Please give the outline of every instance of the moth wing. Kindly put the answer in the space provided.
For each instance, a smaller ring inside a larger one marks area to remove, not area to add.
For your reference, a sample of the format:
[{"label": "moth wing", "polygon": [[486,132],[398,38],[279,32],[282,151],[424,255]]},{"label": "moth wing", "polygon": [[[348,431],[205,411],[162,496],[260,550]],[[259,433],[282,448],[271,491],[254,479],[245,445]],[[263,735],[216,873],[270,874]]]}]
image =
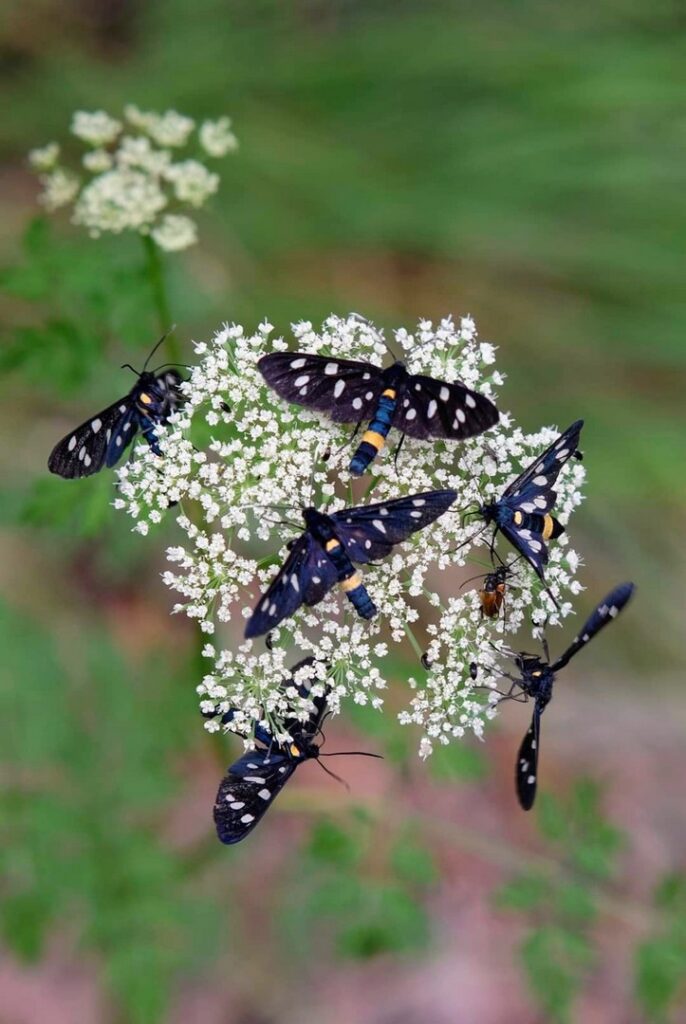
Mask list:
[{"label": "moth wing", "polygon": [[618,615],[632,597],[635,587],[634,583],[623,583],[614,588],[593,611],[569,647],[551,667],[554,672],[565,666],[593,637]]},{"label": "moth wing", "polygon": [[352,423],[371,418],[383,389],[382,370],[370,363],[309,354],[297,353],[273,353],[262,357],[258,363],[258,368],[271,388],[283,399],[325,413],[336,422]]},{"label": "moth wing", "polygon": [[461,440],[480,434],[497,423],[499,418],[498,410],[491,400],[459,382],[447,383],[424,375],[412,375],[408,378],[403,396],[396,409],[393,421],[394,427],[415,438],[422,439],[441,438]]},{"label": "moth wing", "polygon": [[[562,467],[577,450],[581,431],[584,421],[579,419],[568,428],[518,477],[507,487],[502,496],[512,507],[514,503],[508,499],[532,500],[538,494],[542,495],[551,491]],[[547,511],[554,503],[555,495],[553,491],[552,503],[545,509],[537,509],[537,511]]]},{"label": "moth wing", "polygon": [[515,773],[517,795],[521,807],[525,810],[530,810],[535,800],[537,788],[541,709],[535,705],[530,726],[521,743],[517,757]]},{"label": "moth wing", "polygon": [[230,767],[220,784],[214,806],[214,819],[218,837],[223,844],[234,844],[244,839],[255,827],[263,817],[270,805],[292,775],[300,762],[281,753],[261,749],[246,752]]},{"label": "moth wing", "polygon": [[274,628],[285,618],[293,614],[304,601],[310,606],[321,600],[327,591],[336,581],[336,571],[322,548],[306,531],[295,543],[286,561],[258,603],[246,626],[245,633],[246,638],[260,636]]},{"label": "moth wing", "polygon": [[363,563],[388,554],[394,545],[402,542],[415,532],[429,525],[447,510],[457,498],[457,492],[453,490],[441,490],[421,493],[407,497],[339,511],[333,515],[336,532],[351,560]]},{"label": "moth wing", "polygon": [[[90,418],[71,431],[54,446],[48,461],[48,467],[51,472],[66,478],[79,478],[92,475],[106,466],[111,467],[116,463],[131,442],[136,433],[135,410],[133,399],[129,394]],[[120,438],[121,444],[115,444],[115,438]]]}]

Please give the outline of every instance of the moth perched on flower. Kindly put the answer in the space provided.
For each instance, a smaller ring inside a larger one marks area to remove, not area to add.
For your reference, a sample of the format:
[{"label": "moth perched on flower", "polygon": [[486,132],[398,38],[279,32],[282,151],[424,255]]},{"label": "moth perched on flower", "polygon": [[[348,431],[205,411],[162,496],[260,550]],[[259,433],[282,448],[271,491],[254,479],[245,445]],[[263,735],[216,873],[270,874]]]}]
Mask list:
[{"label": "moth perched on flower", "polygon": [[121,120],[101,111],[92,112],[78,111],[73,115],[71,132],[86,148],[79,169],[60,166],[60,147],[54,142],[29,153],[29,163],[38,174],[42,185],[41,201],[49,212],[73,204],[72,221],[85,228],[93,238],[106,233],[136,232],[150,237],[161,250],[178,251],[196,243],[197,231],[195,221],[184,211],[201,207],[219,187],[219,175],[205,165],[205,161],[220,158],[235,150],[238,144],[227,117],[204,122],[197,128],[194,120],[172,110],[162,114],[141,111],[135,105],[128,105]]},{"label": "moth perched on flower", "polygon": [[[291,342],[275,336],[268,322],[251,334],[238,325],[226,326],[209,342],[196,344],[198,362],[181,388],[186,402],[159,431],[163,460],[140,448],[119,474],[120,492],[115,504],[136,518],[136,529],[144,535],[167,514],[174,514],[183,537],[167,551],[170,567],[163,580],[180,597],[173,611],[189,615],[212,640],[205,648],[209,671],[198,687],[204,711],[219,707],[233,714],[222,726],[213,715],[206,727],[230,729],[250,738],[260,728],[282,736],[285,722],[308,717],[295,688],[283,686],[294,650],[315,660],[333,712],[345,696],[381,709],[389,682],[405,679],[410,701],[400,718],[422,728],[421,754],[472,729],[478,736],[495,710],[487,689],[495,688],[504,659],[493,645],[509,634],[559,622],[571,611],[570,596],[581,589],[575,577],[579,561],[566,534],[551,540],[545,590],[533,569],[523,559],[517,566],[517,584],[508,595],[507,616],[482,616],[478,584],[460,592],[463,577],[492,570],[487,539],[461,520],[468,507],[495,500],[559,435],[552,427],[528,435],[516,426],[497,395],[504,378],[494,367],[495,347],[479,341],[472,318],[421,321],[415,331],[395,330],[392,344],[415,375],[459,386],[497,405],[501,416],[484,434],[459,440],[406,437],[401,458],[395,461],[392,446],[381,450],[359,483],[350,473],[352,430],[321,412],[277,398],[259,370],[260,359],[271,353],[299,352],[302,357],[371,364],[379,372],[390,362],[382,334],[358,316],[330,316],[318,330],[309,321],[294,325]],[[457,494],[439,517],[367,567],[363,586],[379,614],[367,621],[331,590],[312,606],[299,603],[270,629],[268,640],[241,638],[245,623],[288,551],[283,542],[303,532],[301,510],[308,507],[340,520],[343,508],[384,505],[427,492]],[[581,499],[584,467],[575,458],[561,466],[556,483],[556,515],[564,525]],[[475,662],[479,667],[478,680],[469,671]]]}]

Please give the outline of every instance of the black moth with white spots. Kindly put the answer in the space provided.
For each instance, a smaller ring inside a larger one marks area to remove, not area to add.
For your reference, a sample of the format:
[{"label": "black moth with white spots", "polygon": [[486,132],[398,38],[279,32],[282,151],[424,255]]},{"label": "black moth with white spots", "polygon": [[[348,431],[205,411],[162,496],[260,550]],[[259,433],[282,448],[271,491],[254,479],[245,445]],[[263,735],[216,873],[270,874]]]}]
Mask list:
[{"label": "black moth with white spots", "polygon": [[453,489],[427,492],[372,505],[344,509],[329,515],[312,508],[303,509],[306,531],[289,542],[290,555],[249,618],[245,631],[246,638],[257,637],[272,630],[285,618],[293,614],[301,604],[312,606],[320,602],[334,585],[338,584],[361,617],[371,619],[378,612],[352,563],[363,564],[388,555],[396,544],[403,542],[413,533],[431,524],[453,504],[458,494]]},{"label": "black moth with white spots", "polygon": [[633,583],[623,583],[612,590],[596,608],[566,651],[551,665],[547,645],[544,641],[545,661],[537,656],[521,652],[515,658],[520,677],[506,676],[513,684],[508,696],[512,696],[515,688],[535,701],[531,724],[520,746],[515,767],[516,789],[519,802],[524,810],[528,810],[533,806],[537,790],[541,716],[551,699],[555,676],[604,626],[615,618],[630,600],[635,588]]},{"label": "black moth with white spots", "polygon": [[518,477],[508,486],[498,500],[481,505],[477,513],[486,523],[495,525],[492,544],[498,532],[502,532],[523,558],[532,566],[540,580],[545,583],[544,568],[548,560],[547,541],[564,533],[564,527],[551,513],[557,498],[554,486],[561,469],[572,456],[580,457],[578,446],[583,420],[578,420],[565,431]]},{"label": "black moth with white spots", "polygon": [[260,358],[258,367],[269,385],[285,400],[325,413],[335,422],[361,424],[367,422],[369,427],[351,461],[350,470],[355,476],[363,473],[384,444],[389,431],[392,426],[411,437],[425,440],[443,438],[459,441],[481,433],[497,423],[499,416],[496,406],[486,397],[458,382],[448,383],[425,376],[410,374],[401,360],[384,369],[370,363],[302,353],[274,353]]},{"label": "black moth with white spots", "polygon": [[128,394],[86,421],[68,434],[55,446],[48,460],[49,471],[65,478],[82,478],[96,473],[104,467],[114,467],[136,435],[140,431],[155,454],[160,455],[155,427],[166,423],[169,417],[184,401],[179,389],[182,379],[176,370],[168,369],[158,373],[143,371]]},{"label": "black moth with white spots", "polygon": [[[260,821],[273,801],[300,764],[307,760],[319,758],[319,746],[315,741],[326,713],[327,697],[331,687],[327,684],[323,695],[310,697],[314,710],[305,722],[291,720],[284,723],[292,742],[279,744],[264,727],[257,727],[255,737],[263,746],[247,752],[230,766],[220,784],[214,807],[214,819],[218,837],[223,844],[234,844],[245,838]],[[288,685],[296,686],[301,697],[310,695],[310,687],[316,678],[314,674],[308,682],[298,685],[292,679]],[[313,658],[307,658],[295,665],[291,671],[295,674],[298,670],[315,663]]]}]

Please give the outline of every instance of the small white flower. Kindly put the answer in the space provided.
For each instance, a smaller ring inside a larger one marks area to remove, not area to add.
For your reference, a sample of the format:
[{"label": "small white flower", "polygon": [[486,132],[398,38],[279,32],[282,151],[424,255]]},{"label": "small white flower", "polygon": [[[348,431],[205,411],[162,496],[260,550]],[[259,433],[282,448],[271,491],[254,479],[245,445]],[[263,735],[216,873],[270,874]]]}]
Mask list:
[{"label": "small white flower", "polygon": [[49,174],[40,177],[43,189],[38,199],[48,211],[53,211],[72,202],[78,193],[80,185],[79,179],[70,172],[57,168]]},{"label": "small white flower", "polygon": [[160,248],[169,251],[179,251],[189,247],[197,242],[197,229],[195,223],[189,218],[183,215],[176,215],[168,214],[163,217],[161,222],[151,231],[152,238]]},{"label": "small white flower", "polygon": [[167,204],[167,199],[157,183],[143,172],[124,168],[111,170],[97,177],[81,191],[75,206],[73,221],[87,228],[92,235],[97,237],[102,231],[119,233],[127,229],[138,230],[153,223],[157,215]]},{"label": "small white flower", "polygon": [[97,147],[105,146],[113,142],[119,134],[122,128],[121,122],[102,111],[90,112],[78,111],[73,114],[71,130],[74,135],[91,145]]},{"label": "small white flower", "polygon": [[116,154],[116,161],[119,166],[138,168],[147,172],[154,176],[162,176],[171,163],[171,154],[166,150],[154,149],[149,139],[143,136],[135,137],[126,135],[121,138]]},{"label": "small white flower", "polygon": [[[477,580],[463,589],[465,577],[487,571],[489,529],[478,534],[474,521],[463,527],[459,514],[449,512],[377,564],[364,567],[363,579],[381,614],[370,622],[359,619],[335,590],[315,607],[302,607],[272,633],[273,650],[262,653],[262,640],[241,642],[237,651],[222,646],[223,623],[234,620],[240,628],[287,552],[283,545],[302,530],[299,507],[312,504],[330,512],[346,506],[351,431],[321,414],[280,401],[267,386],[256,365],[266,351],[283,351],[288,347],[266,320],[253,335],[237,324],[225,326],[210,342],[197,344],[198,363],[184,387],[188,402],[163,434],[161,461],[143,446],[119,473],[120,499],[133,519],[152,528],[171,501],[196,509],[177,516],[183,542],[168,550],[169,569],[162,578],[179,599],[174,609],[197,621],[203,633],[216,633],[216,645],[208,649],[214,687],[223,686],[227,705],[237,712],[230,729],[249,736],[254,722],[268,718],[269,728],[278,730],[289,715],[303,710],[301,699],[281,690],[294,649],[328,666],[334,711],[343,697],[381,709],[385,690],[404,668],[410,699],[399,720],[422,729],[421,755],[471,731],[480,737],[496,710],[489,701],[507,663],[506,649],[519,631],[537,637],[539,622],[557,623],[570,612],[569,595],[576,589],[575,560],[564,536],[552,545],[547,581],[562,610],[556,614],[533,571],[519,559],[506,596],[506,615],[492,620],[481,616]],[[366,482],[368,501],[381,501],[440,487],[457,488],[461,507],[498,494],[558,435],[551,427],[526,435],[505,410],[495,428],[463,443],[406,439],[396,467],[391,445],[375,459]],[[412,371],[444,380],[461,379],[495,398],[497,391],[490,366],[496,349],[478,344],[475,323],[446,318],[437,324],[422,320],[414,335],[401,328],[395,335],[401,354],[412,359]],[[330,316],[319,330],[308,321],[292,325],[298,350],[382,364],[384,357],[377,330],[359,319]],[[573,461],[564,466],[556,485],[558,512],[565,522],[580,500],[585,468]],[[428,636],[427,665],[398,649],[419,619]],[[211,441],[199,452],[189,436],[196,423],[210,433]],[[515,557],[503,544],[503,556]]]},{"label": "small white flower", "polygon": [[223,156],[230,152],[235,151],[238,147],[238,141],[231,128],[231,119],[223,117],[215,121],[209,120],[204,121],[199,131],[199,138],[201,146],[210,156],[218,158]]},{"label": "small white flower", "polygon": [[60,148],[58,144],[53,142],[42,147],[31,150],[28,155],[29,163],[34,170],[44,172],[52,170],[55,166],[60,152]]},{"label": "small white flower", "polygon": [[86,152],[82,159],[83,166],[92,173],[99,174],[112,168],[113,164],[113,159],[110,153],[104,149],[97,149]]},{"label": "small white flower", "polygon": [[195,126],[194,120],[175,111],[171,110],[153,119],[148,127],[149,135],[161,146],[181,147],[186,144],[188,137]]},{"label": "small white flower", "polygon": [[173,183],[175,195],[182,202],[186,202],[195,207],[200,207],[210,195],[216,192],[219,184],[219,176],[207,170],[206,166],[195,160],[188,160],[171,165],[165,172],[165,178]]}]

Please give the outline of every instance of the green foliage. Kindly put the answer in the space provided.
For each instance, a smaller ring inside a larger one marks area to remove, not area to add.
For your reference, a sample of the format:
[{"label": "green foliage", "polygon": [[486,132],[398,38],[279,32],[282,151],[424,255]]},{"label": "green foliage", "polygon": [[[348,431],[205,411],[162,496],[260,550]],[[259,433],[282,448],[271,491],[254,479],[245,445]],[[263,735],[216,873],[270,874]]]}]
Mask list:
[{"label": "green foliage", "polygon": [[617,855],[622,845],[622,835],[603,815],[600,788],[591,780],[579,779],[566,799],[553,798],[550,794],[541,794],[538,801],[537,821],[542,838],[546,841],[546,859],[533,856],[533,866],[518,874],[497,892],[498,907],[522,915],[528,924],[528,931],[521,945],[520,955],[532,995],[549,1020],[561,1024],[570,1021],[574,1001],[583,988],[597,959],[591,929],[599,913],[605,886],[616,879]]},{"label": "green foliage", "polygon": [[319,939],[326,939],[339,955],[356,959],[367,959],[383,953],[422,953],[429,943],[429,920],[424,901],[429,888],[438,877],[431,851],[406,827],[394,830],[390,836],[386,827],[370,818],[363,821],[353,815],[347,824],[323,819],[313,826],[309,839],[299,856],[281,918],[284,930],[294,941],[288,945],[307,956]]},{"label": "green foliage", "polygon": [[662,879],[656,889],[654,901],[657,919],[653,933],[637,947],[635,962],[635,986],[637,999],[650,1024],[666,1024],[681,1018],[676,1016],[686,1006],[686,874],[671,874]]},{"label": "green foliage", "polygon": [[0,645],[4,650],[0,696],[0,716],[13,724],[4,742],[4,757],[10,767],[0,797],[0,869],[4,882],[4,898],[0,906],[0,926],[5,942],[24,960],[39,958],[49,932],[68,918],[79,943],[102,954],[106,979],[132,1021],[148,1024],[161,1018],[179,972],[197,966],[197,948],[207,948],[208,935],[217,935],[220,922],[214,901],[199,896],[186,878],[184,856],[171,845],[164,829],[164,810],[177,787],[172,758],[178,758],[191,704],[163,657],[136,670],[124,663],[105,638],[96,635],[83,646],[81,663],[65,671],[54,643],[45,631],[0,605]]}]

